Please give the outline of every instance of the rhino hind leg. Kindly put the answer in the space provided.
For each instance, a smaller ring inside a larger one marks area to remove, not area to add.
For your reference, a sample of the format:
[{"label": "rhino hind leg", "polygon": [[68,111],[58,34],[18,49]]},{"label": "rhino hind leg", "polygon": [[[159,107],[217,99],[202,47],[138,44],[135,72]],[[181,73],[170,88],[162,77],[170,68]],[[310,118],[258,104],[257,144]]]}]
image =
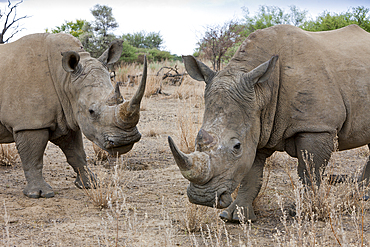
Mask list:
[{"label": "rhino hind leg", "polygon": [[80,130],[78,131],[70,131],[68,135],[62,137],[51,141],[61,148],[67,159],[67,161],[72,167],[77,174],[77,177],[74,183],[80,189],[84,188],[88,189],[94,187],[95,187],[96,181],[95,175],[90,171],[87,166],[86,155],[83,146],[82,134]]},{"label": "rhino hind leg", "polygon": [[26,178],[27,184],[23,192],[27,196],[31,198],[47,197],[53,197],[54,193],[50,185],[46,183],[42,175],[43,163],[43,155],[48,141],[49,135],[49,131],[46,129],[42,129],[40,130],[32,130],[20,131],[15,133],[14,137],[19,154],[21,159],[24,172]]},{"label": "rhino hind leg", "polygon": [[219,215],[224,220],[232,222],[238,222],[245,221],[245,222],[249,220],[253,222],[257,219],[252,204],[254,200],[257,196],[261,188],[262,184],[264,163],[265,163],[267,157],[273,153],[267,153],[257,152],[256,157],[251,169],[248,173],[243,179],[240,184],[237,197],[231,205]]},{"label": "rhino hind leg", "polygon": [[299,133],[295,139],[297,158],[298,156],[298,173],[299,177],[304,184],[309,187],[314,183],[319,187],[321,182],[321,177],[329,160],[334,149],[334,136],[326,132],[322,133]]}]

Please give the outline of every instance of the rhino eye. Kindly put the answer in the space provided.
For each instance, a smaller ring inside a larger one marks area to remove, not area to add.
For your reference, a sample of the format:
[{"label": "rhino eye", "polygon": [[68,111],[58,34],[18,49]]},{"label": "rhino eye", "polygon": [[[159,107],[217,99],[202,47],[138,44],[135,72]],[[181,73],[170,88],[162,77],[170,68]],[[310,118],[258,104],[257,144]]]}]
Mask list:
[{"label": "rhino eye", "polygon": [[91,109],[89,109],[89,111],[90,115],[94,115],[95,113],[95,111]]},{"label": "rhino eye", "polygon": [[238,144],[234,145],[234,147],[232,147],[236,150],[239,150],[241,148],[241,144],[240,143],[236,143]]}]

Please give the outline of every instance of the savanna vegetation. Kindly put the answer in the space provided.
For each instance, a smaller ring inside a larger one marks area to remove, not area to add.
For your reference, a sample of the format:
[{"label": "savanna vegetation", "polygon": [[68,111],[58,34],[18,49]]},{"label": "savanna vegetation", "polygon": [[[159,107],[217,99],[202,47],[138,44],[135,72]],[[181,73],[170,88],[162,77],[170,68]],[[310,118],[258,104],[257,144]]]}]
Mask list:
[{"label": "savanna vegetation", "polygon": [[[261,5],[256,13],[252,16],[246,7],[243,8],[244,16],[241,20],[231,20],[219,25],[209,25],[204,28],[196,47],[193,55],[211,62],[213,69],[217,71],[221,69],[222,65],[228,62],[242,42],[249,34],[257,30],[281,24],[288,24],[296,26],[308,31],[324,31],[337,29],[352,24],[356,24],[368,32],[370,31],[370,9],[363,6],[353,7],[342,13],[332,13],[324,11],[318,16],[314,18],[309,17],[309,12],[305,10],[301,10],[294,5],[290,6],[288,11],[280,7]],[[84,20],[67,21],[59,27],[51,30],[52,33],[61,32],[67,32],[79,38],[82,42],[85,48],[91,53],[99,56],[112,39],[118,38],[124,40],[124,49],[122,54],[121,61],[126,63],[141,62],[144,54],[148,56],[149,61],[182,60],[179,56],[171,54],[162,49],[163,38],[159,32],[150,32],[140,31],[130,34],[125,34],[118,36],[113,34],[114,29],[118,26],[112,14],[112,9],[104,5],[95,5],[91,12],[95,19],[94,23],[90,23]]]},{"label": "savanna vegetation", "polygon": [[325,11],[321,14],[313,19],[309,17],[309,13],[305,10],[301,10],[294,5],[290,7],[288,11],[276,6],[268,6],[262,5],[256,14],[252,16],[247,8],[243,8],[244,14],[244,19],[240,20],[232,20],[227,22],[222,25],[211,25],[206,27],[203,36],[198,43],[198,47],[194,55],[198,56],[203,59],[211,61],[213,69],[217,71],[221,69],[221,65],[227,63],[234,54],[241,43],[249,34],[259,29],[267,28],[276,25],[287,24],[296,26],[308,31],[325,31],[338,29],[355,23],[368,32],[370,32],[370,9],[363,6],[354,7],[342,13],[332,13]]}]

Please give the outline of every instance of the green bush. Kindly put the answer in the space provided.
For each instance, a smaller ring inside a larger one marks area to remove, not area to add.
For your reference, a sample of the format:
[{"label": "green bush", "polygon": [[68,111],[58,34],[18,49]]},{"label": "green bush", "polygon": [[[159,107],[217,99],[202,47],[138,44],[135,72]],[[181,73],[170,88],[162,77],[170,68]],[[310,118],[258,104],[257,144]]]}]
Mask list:
[{"label": "green bush", "polygon": [[138,59],[137,48],[136,48],[131,45],[126,41],[124,42],[123,43],[123,49],[122,54],[120,58],[120,61],[127,63],[132,63],[137,61]]}]

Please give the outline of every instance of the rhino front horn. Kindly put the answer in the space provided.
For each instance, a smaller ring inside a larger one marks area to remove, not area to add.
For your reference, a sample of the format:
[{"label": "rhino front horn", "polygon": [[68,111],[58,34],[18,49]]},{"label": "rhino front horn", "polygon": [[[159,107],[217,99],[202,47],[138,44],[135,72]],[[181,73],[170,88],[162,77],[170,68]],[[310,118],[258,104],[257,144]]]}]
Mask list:
[{"label": "rhino front horn", "polygon": [[202,152],[195,152],[190,154],[186,154],[180,151],[175,144],[172,138],[169,135],[168,140],[171,151],[178,166],[183,176],[191,182],[195,184],[201,185],[207,183],[210,179],[212,175],[210,164],[209,157],[208,155]]},{"label": "rhino front horn", "polygon": [[117,119],[119,119],[119,125],[123,127],[124,128],[130,128],[135,127],[139,120],[140,104],[145,92],[146,83],[147,75],[147,60],[145,55],[144,57],[144,65],[142,77],[141,81],[137,90],[134,95],[130,100],[125,102],[118,107],[116,114]]},{"label": "rhino front horn", "polygon": [[144,65],[142,77],[140,84],[135,94],[129,102],[129,107],[128,111],[130,112],[139,111],[140,107],[140,104],[145,92],[146,83],[147,75],[147,60],[145,55],[144,58]]}]

